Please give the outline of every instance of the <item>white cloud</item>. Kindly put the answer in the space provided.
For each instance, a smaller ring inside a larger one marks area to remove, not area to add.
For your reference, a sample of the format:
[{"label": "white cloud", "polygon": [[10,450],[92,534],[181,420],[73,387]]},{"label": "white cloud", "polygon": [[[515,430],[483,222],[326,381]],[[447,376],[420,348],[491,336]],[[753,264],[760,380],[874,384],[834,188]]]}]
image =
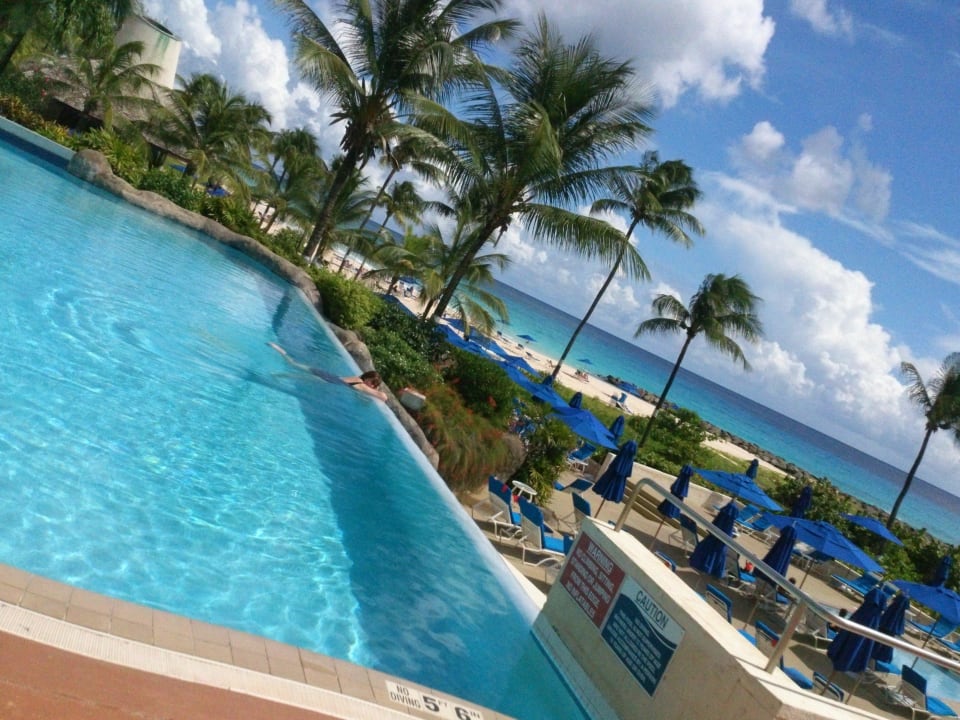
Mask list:
[{"label": "white cloud", "polygon": [[586,33],[594,33],[608,54],[632,60],[637,68],[639,80],[653,82],[664,107],[672,107],[685,92],[694,91],[707,101],[725,101],[739,94],[745,86],[758,87],[765,73],[764,55],[774,32],[774,21],[763,14],[763,0],[689,0],[683,3],[641,2],[634,0],[597,0],[592,3],[566,3],[561,14],[553,4],[544,0],[512,0],[505,11],[529,22],[542,9],[557,23],[570,41]]},{"label": "white cloud", "polygon": [[208,61],[215,61],[221,50],[221,45],[217,34],[210,25],[209,14],[204,0],[145,0],[144,9],[147,15],[162,23],[181,39],[187,52]]},{"label": "white cloud", "polygon": [[851,36],[853,31],[853,21],[849,13],[841,7],[830,10],[827,0],[791,0],[790,7],[793,13],[809,22],[816,32],[830,36]]}]

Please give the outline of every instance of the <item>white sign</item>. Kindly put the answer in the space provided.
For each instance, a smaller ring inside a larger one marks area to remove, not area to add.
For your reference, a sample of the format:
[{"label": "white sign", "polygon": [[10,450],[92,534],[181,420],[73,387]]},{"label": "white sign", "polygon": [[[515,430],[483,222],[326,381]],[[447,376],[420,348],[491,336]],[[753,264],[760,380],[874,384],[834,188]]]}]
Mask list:
[{"label": "white sign", "polygon": [[394,703],[426,713],[433,713],[436,717],[448,720],[483,720],[483,715],[476,709],[463,706],[444,698],[438,697],[392,681],[386,681],[389,697]]}]

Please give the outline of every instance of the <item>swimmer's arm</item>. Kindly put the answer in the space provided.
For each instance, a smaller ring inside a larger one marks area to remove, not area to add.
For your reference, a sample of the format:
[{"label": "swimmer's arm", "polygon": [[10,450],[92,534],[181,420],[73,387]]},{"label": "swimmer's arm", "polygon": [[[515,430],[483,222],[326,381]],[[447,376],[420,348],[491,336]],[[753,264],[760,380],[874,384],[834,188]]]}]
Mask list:
[{"label": "swimmer's arm", "polygon": [[388,399],[385,393],[368,385],[359,377],[355,376],[343,377],[342,380],[345,384],[356,390],[367,394],[380,400],[385,401]]}]

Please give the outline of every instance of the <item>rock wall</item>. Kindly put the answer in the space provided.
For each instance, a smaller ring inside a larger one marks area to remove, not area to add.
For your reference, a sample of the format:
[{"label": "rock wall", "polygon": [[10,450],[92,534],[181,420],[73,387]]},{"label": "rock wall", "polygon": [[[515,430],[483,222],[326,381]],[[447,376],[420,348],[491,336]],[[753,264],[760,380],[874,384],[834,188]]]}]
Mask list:
[{"label": "rock wall", "polygon": [[[76,153],[70,161],[67,168],[70,173],[113,194],[138,207],[204,233],[210,237],[241,252],[265,266],[273,273],[299,288],[322,316],[322,299],[314,282],[303,269],[274,253],[254,239],[237,233],[211,219],[187,210],[158,194],[137,189],[115,175],[103,154],[97,151],[87,149]],[[387,405],[435,469],[439,465],[438,452],[429,442],[421,429],[389,389],[384,384],[382,388],[388,396]],[[374,369],[369,350],[354,332],[329,324],[335,335],[363,371]]]}]

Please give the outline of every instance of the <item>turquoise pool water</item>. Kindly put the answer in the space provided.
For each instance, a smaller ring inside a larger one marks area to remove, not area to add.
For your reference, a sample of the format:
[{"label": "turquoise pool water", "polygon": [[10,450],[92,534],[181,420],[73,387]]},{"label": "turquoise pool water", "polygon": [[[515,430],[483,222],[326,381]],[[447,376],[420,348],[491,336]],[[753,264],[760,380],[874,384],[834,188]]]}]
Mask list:
[{"label": "turquoise pool water", "polygon": [[299,374],[265,344],[276,340],[300,360],[345,375],[356,370],[302,298],[285,283],[239,254],[117,201],[5,142],[0,134],[0,308],[0,561],[94,591],[287,642],[415,680],[526,720],[583,717],[583,713],[529,632],[534,610],[430,468],[410,453],[411,446],[383,405],[348,389]]}]

